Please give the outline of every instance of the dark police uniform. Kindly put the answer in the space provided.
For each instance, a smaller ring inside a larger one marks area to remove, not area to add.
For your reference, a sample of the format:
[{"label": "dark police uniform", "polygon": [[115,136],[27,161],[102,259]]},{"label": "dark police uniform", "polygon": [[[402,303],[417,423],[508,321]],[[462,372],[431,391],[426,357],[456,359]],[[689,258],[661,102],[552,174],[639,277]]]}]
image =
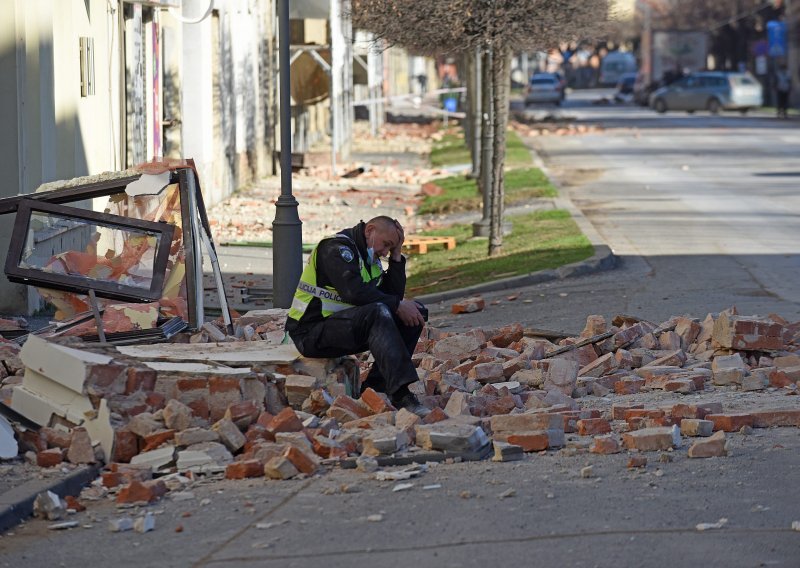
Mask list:
[{"label": "dark police uniform", "polygon": [[379,261],[369,263],[364,222],[322,240],[313,251],[301,277],[285,327],[301,354],[308,357],[333,357],[370,351],[375,361],[361,389],[369,387],[392,396],[408,390],[404,387],[418,380],[411,358],[422,330],[422,325],[406,326],[395,314],[404,293],[406,281],[405,258],[398,261],[389,260],[388,271],[382,271]]}]

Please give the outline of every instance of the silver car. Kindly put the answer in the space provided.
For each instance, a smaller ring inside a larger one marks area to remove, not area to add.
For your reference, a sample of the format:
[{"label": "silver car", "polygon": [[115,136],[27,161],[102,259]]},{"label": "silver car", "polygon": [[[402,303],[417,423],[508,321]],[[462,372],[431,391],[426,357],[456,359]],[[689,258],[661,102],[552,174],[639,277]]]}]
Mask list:
[{"label": "silver car", "polygon": [[650,96],[650,106],[660,113],[673,110],[682,110],[690,113],[699,110],[706,110],[715,115],[721,110],[737,110],[744,114],[752,108],[760,107],[763,103],[763,90],[761,85],[750,73],[728,72],[699,72],[684,77],[669,85],[654,91]]},{"label": "silver car", "polygon": [[560,105],[564,98],[564,86],[558,75],[551,73],[537,73],[532,76],[527,89],[525,99],[525,105],[540,103],[548,103]]}]

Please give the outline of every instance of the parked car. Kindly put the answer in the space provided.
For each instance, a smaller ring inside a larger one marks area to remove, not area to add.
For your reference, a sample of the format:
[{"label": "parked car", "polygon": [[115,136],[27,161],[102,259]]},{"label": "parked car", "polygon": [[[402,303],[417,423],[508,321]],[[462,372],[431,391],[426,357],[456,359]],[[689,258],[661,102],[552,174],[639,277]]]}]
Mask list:
[{"label": "parked car", "polygon": [[563,82],[557,74],[551,73],[537,73],[532,76],[526,89],[525,102],[525,106],[540,103],[549,103],[557,105],[561,104],[565,97]]},{"label": "parked car", "polygon": [[621,76],[617,84],[614,99],[619,102],[631,102],[633,99],[634,91],[634,87],[637,77],[637,73],[626,73]]},{"label": "parked car", "polygon": [[744,113],[763,104],[763,87],[749,72],[698,72],[682,78],[667,86],[654,91],[650,96],[650,106],[658,112],[663,113],[669,110],[683,110],[691,113],[698,110],[707,110],[715,115],[721,110],[737,110]]},{"label": "parked car", "polygon": [[616,86],[622,76],[628,73],[635,73],[637,70],[636,60],[633,54],[628,52],[614,51],[607,54],[602,60],[600,64],[599,82],[601,86],[610,87]]}]

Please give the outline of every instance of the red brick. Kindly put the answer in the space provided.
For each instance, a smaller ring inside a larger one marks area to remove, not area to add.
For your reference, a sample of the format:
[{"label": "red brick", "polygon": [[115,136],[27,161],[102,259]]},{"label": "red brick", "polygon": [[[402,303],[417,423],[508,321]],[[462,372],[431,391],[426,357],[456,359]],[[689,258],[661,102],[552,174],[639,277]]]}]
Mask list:
[{"label": "red brick", "polygon": [[624,414],[627,410],[636,409],[641,409],[645,407],[641,404],[612,404],[612,420],[624,420],[625,418]]},{"label": "red brick", "polygon": [[252,400],[247,400],[229,405],[225,413],[224,418],[231,420],[235,425],[241,429],[246,429],[249,425],[257,420],[260,410]]},{"label": "red brick", "polygon": [[642,468],[646,467],[647,462],[647,458],[644,456],[631,456],[626,466],[630,469],[637,468]]},{"label": "red brick", "polygon": [[783,371],[778,369],[777,369],[769,374],[769,383],[771,387],[781,388],[789,386],[794,385],[796,381],[794,380]]},{"label": "red brick", "polygon": [[208,379],[209,396],[210,395],[225,393],[240,393],[240,383],[239,378],[219,376],[213,376]]},{"label": "red brick", "polygon": [[71,442],[71,432],[67,432],[48,427],[41,427],[40,433],[48,447],[54,448],[68,449]]},{"label": "red brick", "polygon": [[169,429],[164,429],[152,433],[149,435],[144,437],[143,442],[142,452],[150,451],[159,447],[166,442],[175,438],[175,430]]},{"label": "red brick", "polygon": [[742,413],[728,413],[726,414],[710,414],[705,416],[705,420],[711,420],[714,424],[714,431],[721,430],[727,432],[739,431],[744,426],[748,426],[752,427],[754,424],[754,418],[752,414]]},{"label": "red brick", "polygon": [[274,417],[273,415],[266,411],[262,411],[259,415],[257,420],[257,424],[266,428]]},{"label": "red brick", "polygon": [[508,443],[522,447],[524,452],[530,452],[546,450],[549,446],[549,437],[546,431],[523,431],[510,434],[506,437]]},{"label": "red brick", "polygon": [[168,491],[163,481],[159,480],[154,480],[142,482],[134,480],[129,484],[121,488],[117,494],[117,503],[149,503],[158,499]]},{"label": "red brick", "polygon": [[38,452],[36,456],[37,465],[40,467],[54,467],[61,464],[63,461],[63,450],[59,448],[50,449]]},{"label": "red brick", "polygon": [[125,394],[130,394],[137,391],[154,391],[158,373],[154,369],[134,367],[128,367],[127,372],[125,390]]},{"label": "red brick", "polygon": [[258,460],[252,459],[250,460],[239,461],[231,463],[226,466],[225,477],[228,479],[242,479],[246,478],[259,477],[264,474],[264,469],[263,464]]},{"label": "red brick", "polygon": [[81,512],[86,510],[86,507],[78,501],[75,497],[67,494],[64,498],[68,509],[71,509],[77,512]]},{"label": "red brick", "polygon": [[615,435],[602,435],[600,436],[596,436],[589,447],[589,452],[604,455],[613,454],[621,452],[621,446]]},{"label": "red brick", "polygon": [[290,461],[297,469],[299,471],[308,475],[312,475],[317,469],[317,465],[307,454],[293,446],[289,446],[284,453],[284,457]]},{"label": "red brick", "polygon": [[303,430],[303,426],[302,422],[292,408],[288,407],[284,409],[272,419],[267,427],[267,431],[274,435],[279,432],[298,432]]},{"label": "red brick", "polygon": [[185,403],[192,411],[193,415],[203,419],[204,420],[208,420],[210,416],[210,411],[208,403],[206,400],[198,399],[200,400],[196,400],[185,402]]},{"label": "red brick", "polygon": [[489,415],[496,415],[507,414],[516,408],[516,403],[513,396],[509,395],[489,401],[486,407],[486,413]]},{"label": "red brick", "polygon": [[651,409],[640,408],[636,409],[630,409],[624,412],[623,416],[626,421],[628,421],[632,418],[660,418],[665,416],[665,411],[658,409]]},{"label": "red brick", "polygon": [[139,453],[139,437],[135,434],[126,430],[117,430],[114,434],[114,448],[112,452],[111,461],[114,462],[128,463],[132,457]]},{"label": "red brick", "polygon": [[766,409],[764,410],[754,411],[750,413],[753,418],[753,422],[752,426],[760,428],[765,427],[795,426],[800,428],[800,409]]},{"label": "red brick", "polygon": [[177,389],[182,393],[186,393],[199,390],[206,390],[208,387],[208,380],[204,378],[182,378],[177,380]]},{"label": "red brick", "polygon": [[511,344],[522,339],[524,333],[524,329],[520,323],[514,323],[507,326],[502,327],[492,336],[486,339],[495,346],[503,348],[507,347]]},{"label": "red brick", "polygon": [[469,313],[481,311],[485,308],[485,301],[479,297],[475,297],[473,298],[469,298],[453,304],[452,303],[451,310],[453,314]]},{"label": "red brick", "polygon": [[[378,393],[371,388],[367,388],[361,395],[360,400],[362,403],[371,409],[373,413],[378,414],[394,411],[396,410],[387,399],[386,394]],[[435,394],[435,391],[427,394]]]},{"label": "red brick", "polygon": [[611,432],[611,426],[609,422],[602,418],[592,418],[590,419],[584,419],[578,420],[577,425],[578,434],[582,436],[604,434]]},{"label": "red brick", "polygon": [[350,397],[343,395],[336,397],[327,412],[328,416],[334,417],[342,423],[353,419],[364,418],[372,414],[371,410],[364,405],[355,400]]},{"label": "red brick", "polygon": [[166,399],[163,394],[156,392],[148,392],[145,399],[145,402],[148,408],[153,411],[157,411],[165,407]]},{"label": "red brick", "polygon": [[431,410],[431,412],[422,420],[426,424],[431,424],[442,421],[448,419],[447,415],[442,409],[437,407]]},{"label": "red brick", "polygon": [[101,473],[102,485],[107,488],[113,488],[118,486],[123,483],[123,478],[122,474],[118,472],[105,471]]},{"label": "red brick", "polygon": [[625,380],[614,382],[614,390],[616,394],[625,395],[638,393],[646,381],[643,379],[627,379]]}]

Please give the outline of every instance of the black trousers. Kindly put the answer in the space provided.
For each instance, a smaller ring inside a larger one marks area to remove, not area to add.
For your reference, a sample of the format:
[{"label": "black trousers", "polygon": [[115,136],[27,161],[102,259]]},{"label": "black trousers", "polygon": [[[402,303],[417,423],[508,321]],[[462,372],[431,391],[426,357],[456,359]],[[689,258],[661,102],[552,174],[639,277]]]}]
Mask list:
[{"label": "black trousers", "polygon": [[318,323],[289,334],[303,356],[323,358],[355,354],[370,351],[375,361],[362,387],[362,391],[368,387],[391,396],[402,387],[419,380],[411,358],[424,326],[406,326],[382,303],[373,303],[336,312]]},{"label": "black trousers", "polygon": [[789,91],[777,91],[777,110],[779,116],[786,116],[788,107]]}]

